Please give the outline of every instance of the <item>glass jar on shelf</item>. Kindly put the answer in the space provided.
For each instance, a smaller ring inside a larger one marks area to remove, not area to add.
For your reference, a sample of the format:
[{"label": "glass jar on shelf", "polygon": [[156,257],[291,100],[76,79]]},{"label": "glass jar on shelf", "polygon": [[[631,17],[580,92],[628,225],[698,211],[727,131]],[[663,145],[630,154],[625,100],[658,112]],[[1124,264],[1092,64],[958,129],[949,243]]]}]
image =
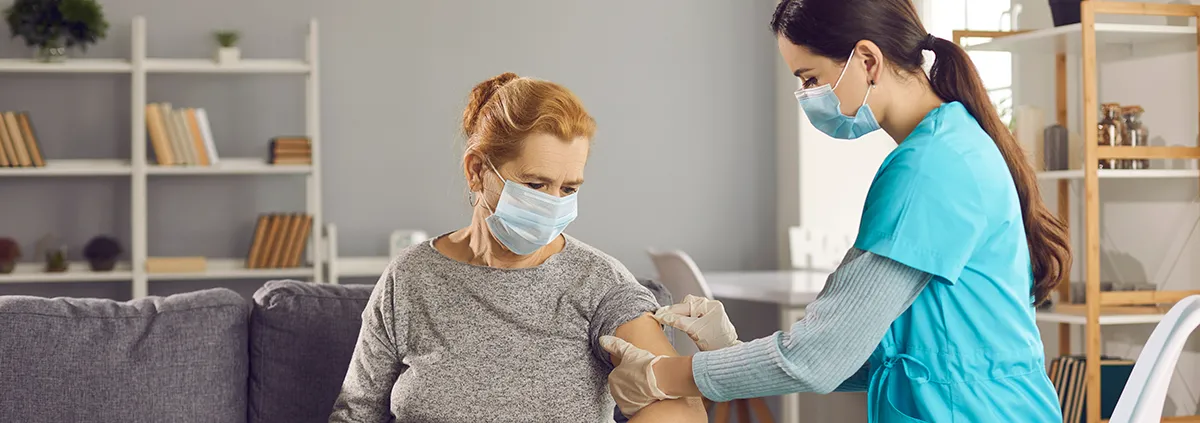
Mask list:
[{"label": "glass jar on shelf", "polygon": [[[1125,126],[1124,137],[1127,145],[1134,147],[1141,147],[1148,146],[1149,138],[1148,127],[1142,122],[1142,115],[1144,112],[1144,108],[1138,105],[1124,106],[1122,110]],[[1148,159],[1128,159],[1122,161],[1127,169],[1150,169],[1150,164]]]},{"label": "glass jar on shelf", "polygon": [[[1125,125],[1120,104],[1116,103],[1104,103],[1102,106],[1102,119],[1097,126],[1098,136],[1097,141],[1099,146],[1125,146]],[[1116,169],[1121,168],[1122,160],[1116,159],[1099,159],[1099,169]]]}]

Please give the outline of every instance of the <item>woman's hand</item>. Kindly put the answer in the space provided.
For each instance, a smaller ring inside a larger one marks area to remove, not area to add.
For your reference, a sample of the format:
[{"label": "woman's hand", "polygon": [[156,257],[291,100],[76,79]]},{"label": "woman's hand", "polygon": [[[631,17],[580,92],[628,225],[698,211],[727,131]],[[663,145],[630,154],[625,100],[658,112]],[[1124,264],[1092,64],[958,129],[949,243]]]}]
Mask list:
[{"label": "woman's hand", "polygon": [[682,303],[660,308],[653,317],[661,323],[668,325],[684,332],[695,342],[701,351],[710,351],[736,345],[742,343],[737,338],[736,330],[728,318],[721,302],[691,295],[687,295]]},{"label": "woman's hand", "polygon": [[610,374],[608,380],[610,392],[623,414],[627,416],[632,416],[644,407],[660,400],[680,398],[676,396],[668,395],[659,388],[654,371],[654,364],[668,356],[657,356],[614,336],[602,336],[599,341],[601,345],[614,359],[620,363]]}]

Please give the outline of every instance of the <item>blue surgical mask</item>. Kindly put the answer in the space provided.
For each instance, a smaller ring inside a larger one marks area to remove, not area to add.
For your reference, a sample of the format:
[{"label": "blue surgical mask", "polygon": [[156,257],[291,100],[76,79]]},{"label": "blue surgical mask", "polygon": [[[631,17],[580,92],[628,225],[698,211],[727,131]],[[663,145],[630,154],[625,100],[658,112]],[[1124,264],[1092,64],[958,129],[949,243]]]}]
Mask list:
[{"label": "blue surgical mask", "polygon": [[499,173],[489,160],[489,165],[499,178],[505,181],[497,206],[485,220],[492,235],[503,245],[515,254],[528,255],[547,245],[560,235],[577,216],[577,193],[562,197],[551,195],[505,179]]},{"label": "blue surgical mask", "polygon": [[881,128],[867,104],[867,99],[874,84],[869,85],[861,105],[854,116],[847,116],[842,113],[840,107],[840,99],[835,95],[834,91],[840,83],[850,65],[849,61],[854,55],[853,51],[837,81],[832,87],[828,84],[813,88],[797,90],[794,95],[813,126],[822,132],[836,139],[853,140]]}]

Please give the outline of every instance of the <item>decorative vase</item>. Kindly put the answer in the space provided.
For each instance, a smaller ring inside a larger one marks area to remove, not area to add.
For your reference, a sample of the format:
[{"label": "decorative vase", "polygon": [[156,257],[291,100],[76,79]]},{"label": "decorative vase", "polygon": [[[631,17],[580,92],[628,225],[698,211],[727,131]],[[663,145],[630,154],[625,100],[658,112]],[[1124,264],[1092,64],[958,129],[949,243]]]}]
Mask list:
[{"label": "decorative vase", "polygon": [[58,63],[63,62],[67,59],[66,48],[61,41],[55,40],[51,40],[37,48],[35,55],[35,59],[41,62],[52,63]]},{"label": "decorative vase", "polygon": [[105,271],[112,271],[114,268],[117,261],[116,258],[107,258],[105,259],[93,259],[89,260],[89,265],[92,271],[102,272]]},{"label": "decorative vase", "polygon": [[219,64],[230,64],[238,62],[240,59],[240,49],[237,47],[221,47],[217,49],[216,60]]},{"label": "decorative vase", "polygon": [[16,263],[15,260],[7,260],[3,261],[0,261],[0,274],[7,274],[12,273],[15,268]]}]

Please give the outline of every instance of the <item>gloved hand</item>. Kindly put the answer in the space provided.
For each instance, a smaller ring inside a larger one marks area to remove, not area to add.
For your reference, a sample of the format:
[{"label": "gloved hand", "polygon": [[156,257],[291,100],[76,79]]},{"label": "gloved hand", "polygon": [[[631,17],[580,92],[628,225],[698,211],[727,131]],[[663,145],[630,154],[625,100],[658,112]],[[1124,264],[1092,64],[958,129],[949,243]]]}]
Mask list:
[{"label": "gloved hand", "polygon": [[683,302],[658,309],[653,317],[661,323],[673,327],[686,333],[697,345],[701,351],[710,351],[736,345],[742,343],[737,338],[736,330],[728,318],[721,302],[691,295],[687,295]]},{"label": "gloved hand", "polygon": [[669,399],[675,399],[680,397],[665,394],[658,386],[653,370],[654,363],[666,356],[657,356],[647,351],[634,346],[620,338],[609,336],[601,336],[599,340],[602,347],[612,356],[613,360],[619,360],[620,364],[609,374],[608,383],[610,392],[624,416],[630,417],[646,406],[660,400]]}]

